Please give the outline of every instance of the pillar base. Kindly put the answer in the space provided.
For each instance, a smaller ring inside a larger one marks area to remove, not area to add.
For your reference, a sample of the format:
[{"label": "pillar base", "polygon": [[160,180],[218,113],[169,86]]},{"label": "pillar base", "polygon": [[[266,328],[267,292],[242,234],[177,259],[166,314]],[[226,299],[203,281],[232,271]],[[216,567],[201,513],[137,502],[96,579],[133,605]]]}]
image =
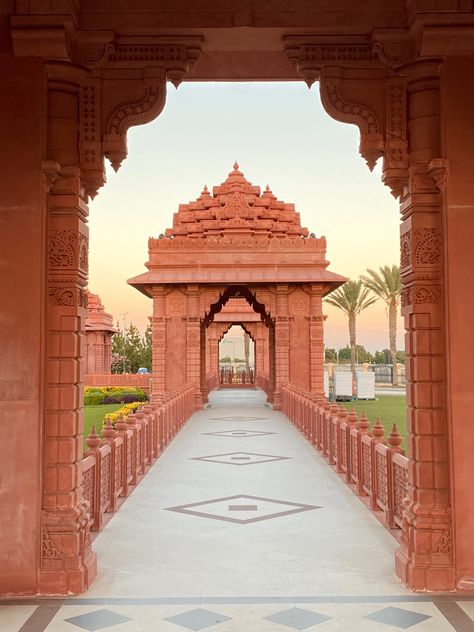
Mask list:
[{"label": "pillar base", "polygon": [[80,568],[55,570],[52,569],[40,571],[38,581],[38,595],[62,595],[79,594],[85,592],[91,585],[97,574],[97,560],[95,552],[91,551],[91,553]]},{"label": "pillar base", "polygon": [[395,553],[395,572],[397,576],[405,585],[414,591],[419,592],[433,591],[434,592],[451,592],[456,590],[455,573],[455,568],[451,565],[437,565],[430,563],[417,563],[408,557],[406,548],[403,544]]}]

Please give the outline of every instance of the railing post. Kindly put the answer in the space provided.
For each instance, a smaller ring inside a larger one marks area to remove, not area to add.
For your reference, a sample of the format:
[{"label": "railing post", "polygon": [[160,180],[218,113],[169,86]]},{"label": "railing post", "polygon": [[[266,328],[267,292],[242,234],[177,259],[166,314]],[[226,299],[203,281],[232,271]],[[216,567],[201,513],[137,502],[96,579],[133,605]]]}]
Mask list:
[{"label": "railing post", "polygon": [[367,435],[369,435],[369,422],[364,411],[359,419],[358,427],[357,442],[357,468],[358,474],[357,479],[357,491],[360,496],[366,495],[365,491],[363,487],[364,479],[364,467],[362,455],[362,438]]},{"label": "railing post", "polygon": [[108,511],[113,513],[116,509],[117,499],[117,492],[121,489],[122,480],[121,473],[122,469],[120,460],[122,455],[118,453],[117,442],[121,445],[122,439],[118,437],[117,433],[113,427],[111,422],[108,419],[102,431],[103,438],[103,442],[111,447],[110,468],[110,501]]},{"label": "railing post", "polygon": [[140,459],[139,448],[140,450],[138,432],[134,413],[127,416],[127,425],[128,429],[132,432],[130,439],[131,447],[131,470],[132,476],[129,485],[136,485],[138,480],[139,466]]},{"label": "railing post", "polygon": [[381,443],[385,444],[384,435],[385,430],[378,417],[372,429],[371,456],[371,490],[369,498],[370,498],[370,507],[372,511],[378,510],[377,499],[377,461],[375,455],[376,444]]},{"label": "railing post", "polygon": [[402,438],[398,431],[396,424],[394,423],[391,431],[388,437],[387,464],[387,508],[385,514],[386,521],[389,528],[393,528],[396,527],[395,518],[395,495],[393,469],[393,458],[394,454],[405,454],[401,447]]},{"label": "railing post", "polygon": [[353,464],[353,460],[351,446],[352,441],[351,436],[352,435],[351,430],[357,426],[358,418],[353,406],[347,417],[346,432],[346,482],[351,484],[352,480]]},{"label": "railing post", "polygon": [[344,472],[346,457],[346,448],[345,441],[347,412],[344,406],[341,404],[338,412],[335,429],[336,433],[336,461],[337,471],[340,473]]}]

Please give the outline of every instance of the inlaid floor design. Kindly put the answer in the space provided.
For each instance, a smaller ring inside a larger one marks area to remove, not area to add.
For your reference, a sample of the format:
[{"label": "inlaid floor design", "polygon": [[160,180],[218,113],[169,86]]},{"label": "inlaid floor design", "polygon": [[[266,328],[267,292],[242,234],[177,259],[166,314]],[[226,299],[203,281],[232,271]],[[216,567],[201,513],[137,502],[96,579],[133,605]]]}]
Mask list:
[{"label": "inlaid floor design", "polygon": [[[212,630],[218,632],[271,632],[298,630],[325,632],[387,632],[406,629],[415,632],[474,632],[474,600],[456,595],[416,595],[405,589],[394,575],[393,562],[396,542],[281,413],[270,410],[261,391],[224,391],[211,394],[210,407],[194,415],[95,540],[99,571],[97,579],[84,595],[62,599],[27,599],[0,602],[0,632],[72,632],[82,630],[120,632],[165,632],[193,630]],[[228,467],[236,464],[254,467]]]}]

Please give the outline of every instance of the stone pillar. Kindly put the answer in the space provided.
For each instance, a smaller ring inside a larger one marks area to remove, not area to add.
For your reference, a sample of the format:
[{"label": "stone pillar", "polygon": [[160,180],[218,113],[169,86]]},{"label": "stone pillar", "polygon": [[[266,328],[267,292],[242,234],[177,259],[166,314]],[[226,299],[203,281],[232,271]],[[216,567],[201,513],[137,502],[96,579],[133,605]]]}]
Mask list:
[{"label": "stone pillar", "polygon": [[399,576],[415,590],[450,590],[454,584],[448,456],[448,435],[446,401],[448,390],[446,371],[446,289],[443,285],[443,238],[442,196],[433,178],[432,161],[440,157],[440,101],[438,64],[434,62],[419,62],[405,69],[408,79],[409,174],[408,188],[402,193],[401,206],[402,219],[401,235],[402,313],[405,319],[407,364],[407,392],[409,447],[408,499],[405,512],[402,544],[396,555],[396,569]]},{"label": "stone pillar", "polygon": [[201,378],[201,328],[199,314],[199,285],[187,285],[187,318],[186,316],[187,330],[186,339],[187,343],[187,383],[195,385],[195,409],[199,411],[202,407]]},{"label": "stone pillar", "polygon": [[152,291],[153,299],[153,316],[150,318],[152,330],[152,377],[150,401],[154,404],[160,404],[164,397],[166,392],[166,324],[165,299],[165,286],[154,286]]},{"label": "stone pillar", "polygon": [[201,388],[202,400],[203,404],[207,403],[208,399],[207,376],[207,346],[206,327],[201,322],[200,327],[200,372]]},{"label": "stone pillar", "polygon": [[[444,262],[446,334],[449,343],[446,367],[449,390],[446,404],[449,428],[448,437],[436,437],[435,449],[444,455],[446,443],[450,441],[450,484],[454,491],[453,514],[454,532],[447,530],[438,541],[436,548],[447,556],[453,555],[456,562],[456,587],[461,590],[474,591],[474,549],[472,535],[474,531],[474,511],[471,482],[474,478],[474,436],[470,427],[470,418],[473,409],[474,365],[471,352],[474,347],[474,330],[470,322],[474,309],[474,252],[473,248],[474,226],[474,182],[472,168],[472,155],[474,144],[474,91],[474,58],[470,57],[447,58],[442,75],[442,136],[444,140],[444,154],[447,160],[432,161],[432,174],[441,190],[443,201],[443,252],[447,254]],[[435,252],[439,257],[439,239]]]},{"label": "stone pillar", "polygon": [[275,382],[274,407],[277,411],[281,409],[281,387],[289,383],[289,327],[288,304],[288,285],[276,285],[276,303],[275,332],[274,330],[275,340],[274,346],[275,352]]},{"label": "stone pillar", "polygon": [[310,330],[309,334],[310,344],[310,392],[319,395],[324,395],[324,331],[323,329],[324,317],[322,313],[322,289],[321,285],[312,285],[310,291],[310,305],[309,326]]},{"label": "stone pillar", "polygon": [[79,123],[79,83],[83,76],[83,71],[71,65],[59,64],[48,64],[48,111],[47,146],[48,168],[51,185],[47,201],[47,221],[46,226],[48,243],[46,369],[45,391],[43,493],[41,523],[42,533],[41,566],[39,577],[39,590],[43,593],[83,592],[96,574],[95,559],[90,546],[88,505],[82,498],[82,479],[81,470],[83,435],[82,386],[84,371],[85,321],[87,315],[88,229],[86,223],[88,212],[80,177],[78,147]]},{"label": "stone pillar", "polygon": [[2,147],[0,153],[0,184],[1,198],[0,225],[0,249],[2,260],[0,279],[2,325],[0,331],[2,358],[0,365],[0,417],[2,425],[1,487],[0,554],[0,593],[5,594],[36,594],[38,567],[41,549],[40,527],[42,455],[45,365],[44,360],[46,293],[46,217],[45,194],[48,176],[42,177],[41,162],[44,157],[44,122],[46,109],[43,66],[39,60],[0,56],[0,135]]}]

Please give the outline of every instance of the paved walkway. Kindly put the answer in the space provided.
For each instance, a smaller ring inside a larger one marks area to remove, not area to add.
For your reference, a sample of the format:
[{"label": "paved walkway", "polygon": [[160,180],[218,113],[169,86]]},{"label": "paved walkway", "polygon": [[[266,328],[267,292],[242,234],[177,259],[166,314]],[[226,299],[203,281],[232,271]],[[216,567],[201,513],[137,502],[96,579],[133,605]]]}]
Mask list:
[{"label": "paved walkway", "polygon": [[0,606],[0,631],[7,632],[97,630],[107,629],[113,632],[173,632],[211,628],[217,632],[273,632],[305,629],[326,632],[371,632],[405,629],[434,632],[474,629],[468,615],[474,615],[474,601],[434,600],[431,596],[415,595],[404,589],[393,573],[395,541],[287,420],[285,416],[266,406],[262,391],[224,391],[213,393],[208,409],[195,414],[93,543],[99,559],[99,576],[87,594],[61,602],[51,610],[44,626],[31,627],[45,606]]}]

